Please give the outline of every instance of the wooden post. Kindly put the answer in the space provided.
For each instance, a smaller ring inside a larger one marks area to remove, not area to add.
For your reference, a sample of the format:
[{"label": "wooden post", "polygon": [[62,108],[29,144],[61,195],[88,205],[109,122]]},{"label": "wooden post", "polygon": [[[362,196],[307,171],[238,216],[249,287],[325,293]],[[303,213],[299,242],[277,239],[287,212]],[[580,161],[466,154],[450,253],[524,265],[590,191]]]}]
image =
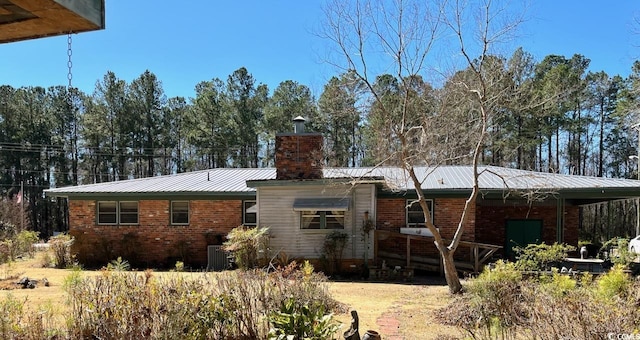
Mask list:
[{"label": "wooden post", "polygon": [[474,272],[477,273],[479,272],[479,257],[478,248],[479,248],[478,244],[474,244],[472,249],[474,261]]},{"label": "wooden post", "polygon": [[379,234],[377,230],[374,230],[374,257],[373,259],[374,265],[378,263],[378,248]]},{"label": "wooden post", "polygon": [[407,258],[406,267],[409,267],[411,264],[410,255],[411,257],[411,252],[410,247],[411,239],[409,235],[407,235],[406,238],[407,239],[406,244],[406,256]]}]

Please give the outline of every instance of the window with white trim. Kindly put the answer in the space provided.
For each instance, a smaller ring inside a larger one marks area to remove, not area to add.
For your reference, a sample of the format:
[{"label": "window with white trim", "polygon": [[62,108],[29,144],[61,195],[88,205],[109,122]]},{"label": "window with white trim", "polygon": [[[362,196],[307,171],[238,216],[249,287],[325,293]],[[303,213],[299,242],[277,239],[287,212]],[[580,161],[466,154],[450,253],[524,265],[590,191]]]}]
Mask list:
[{"label": "window with white trim", "polygon": [[300,211],[301,221],[301,229],[344,229],[345,219],[345,211]]},{"label": "window with white trim", "polygon": [[171,225],[189,225],[189,201],[171,201]]},{"label": "window with white trim", "polygon": [[[406,228],[426,228],[424,215],[423,210],[421,206],[417,200],[406,200]],[[430,218],[432,224],[434,215],[433,206],[433,200],[426,200],[427,205],[430,213]]]},{"label": "window with white trim", "polygon": [[125,225],[133,225],[138,224],[138,201],[97,201],[97,220],[98,224]]},{"label": "window with white trim", "polygon": [[243,225],[246,226],[256,226],[257,224],[257,205],[255,200],[245,200],[247,201],[243,201]]}]

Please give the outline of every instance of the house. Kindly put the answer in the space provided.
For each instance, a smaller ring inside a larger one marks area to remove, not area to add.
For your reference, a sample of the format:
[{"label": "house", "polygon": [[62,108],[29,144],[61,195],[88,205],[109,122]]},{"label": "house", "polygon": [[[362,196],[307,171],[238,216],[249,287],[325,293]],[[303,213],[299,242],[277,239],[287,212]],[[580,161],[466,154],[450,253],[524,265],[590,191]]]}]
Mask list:
[{"label": "house", "polygon": [[[214,169],[157,177],[45,190],[47,196],[68,198],[69,211],[69,233],[75,237],[74,251],[81,262],[87,264],[102,264],[120,255],[138,266],[172,266],[178,259],[193,267],[205,267],[210,260],[211,245],[220,245],[230,230],[239,225],[269,227],[271,255],[285,254],[290,258],[319,259],[322,255],[322,245],[328,233],[338,230],[348,235],[348,242],[342,254],[344,268],[356,267],[364,261],[379,261],[436,270],[439,263],[430,233],[422,224],[422,209],[415,203],[416,191],[403,169],[390,167],[368,168],[322,168],[322,135],[314,133],[304,133],[300,129],[294,133],[279,134],[276,139],[276,167],[255,169]],[[495,252],[511,257],[513,247],[539,241],[577,244],[581,205],[640,196],[639,182],[634,180],[587,177],[534,172],[481,165],[479,179],[481,192],[468,220],[456,257],[474,271]],[[452,238],[472,186],[472,168],[468,166],[441,166],[433,168],[417,168],[418,177],[425,179],[421,187],[428,199],[433,222],[445,238]],[[376,230],[365,235],[362,230],[367,221]]]}]

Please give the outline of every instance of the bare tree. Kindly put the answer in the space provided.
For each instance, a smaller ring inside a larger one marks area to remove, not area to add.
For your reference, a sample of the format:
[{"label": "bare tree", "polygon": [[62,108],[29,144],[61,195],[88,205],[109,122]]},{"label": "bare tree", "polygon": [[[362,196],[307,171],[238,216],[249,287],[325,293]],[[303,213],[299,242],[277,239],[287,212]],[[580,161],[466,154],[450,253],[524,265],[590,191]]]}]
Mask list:
[{"label": "bare tree", "polygon": [[[493,72],[492,46],[504,41],[521,20],[510,16],[506,8],[497,8],[492,0],[475,2],[447,1],[380,0],[352,1],[331,0],[325,7],[326,22],[320,35],[332,42],[338,54],[329,56],[329,62],[343,70],[350,70],[366,85],[372,104],[388,119],[385,123],[387,139],[379,141],[392,143],[385,156],[378,159],[379,164],[395,163],[407,172],[414,186],[425,217],[425,224],[434,236],[434,242],[442,257],[446,279],[451,293],[459,293],[462,289],[454,262],[454,254],[474,210],[479,190],[478,181],[478,166],[491,120],[497,112],[496,107],[509,87],[504,85],[505,73]],[[423,183],[431,172],[415,171],[419,166],[430,169],[459,159],[465,159],[473,165],[473,188],[462,213],[455,233],[450,241],[445,240],[431,220],[427,201],[421,188]],[[432,101],[433,96],[421,96],[415,81],[434,75],[444,75],[434,66],[437,58],[447,59],[458,70],[439,91],[435,105],[424,105],[424,101]],[[388,87],[380,86],[372,78],[376,72],[392,74],[398,84],[392,101],[389,97]],[[453,49],[458,52],[451,53],[451,41],[455,41]]]}]

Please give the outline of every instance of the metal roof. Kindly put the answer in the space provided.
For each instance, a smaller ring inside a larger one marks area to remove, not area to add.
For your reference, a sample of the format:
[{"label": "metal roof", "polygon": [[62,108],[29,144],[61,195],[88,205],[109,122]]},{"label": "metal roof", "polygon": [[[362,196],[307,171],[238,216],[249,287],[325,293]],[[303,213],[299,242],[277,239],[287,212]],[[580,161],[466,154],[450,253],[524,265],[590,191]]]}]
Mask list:
[{"label": "metal roof", "polygon": [[270,179],[275,178],[276,170],[271,168],[255,169],[221,168],[206,170],[171,175],[118,181],[59,188],[44,190],[48,196],[61,196],[113,194],[122,194],[185,193],[241,193],[252,192],[256,190],[246,186],[246,181],[250,179]]},{"label": "metal roof", "polygon": [[[109,194],[233,194],[252,193],[256,189],[247,186],[247,181],[275,184],[290,185],[301,181],[275,181],[276,173],[275,168],[244,169],[236,168],[220,168],[173,175],[59,188],[44,190],[48,196],[75,196]],[[479,166],[479,188],[486,192],[522,191],[567,192],[597,192],[624,191],[627,196],[640,196],[640,181],[634,180],[567,175],[537,172],[491,166]],[[440,166],[438,167],[419,167],[415,169],[418,177],[422,182],[421,188],[426,191],[443,192],[453,192],[468,191],[473,187],[472,166]],[[396,167],[379,167],[375,168],[325,168],[323,174],[325,179],[343,179],[356,182],[360,180],[366,181],[375,178],[383,178],[387,189],[401,191],[415,190],[414,185],[406,172]]]}]

